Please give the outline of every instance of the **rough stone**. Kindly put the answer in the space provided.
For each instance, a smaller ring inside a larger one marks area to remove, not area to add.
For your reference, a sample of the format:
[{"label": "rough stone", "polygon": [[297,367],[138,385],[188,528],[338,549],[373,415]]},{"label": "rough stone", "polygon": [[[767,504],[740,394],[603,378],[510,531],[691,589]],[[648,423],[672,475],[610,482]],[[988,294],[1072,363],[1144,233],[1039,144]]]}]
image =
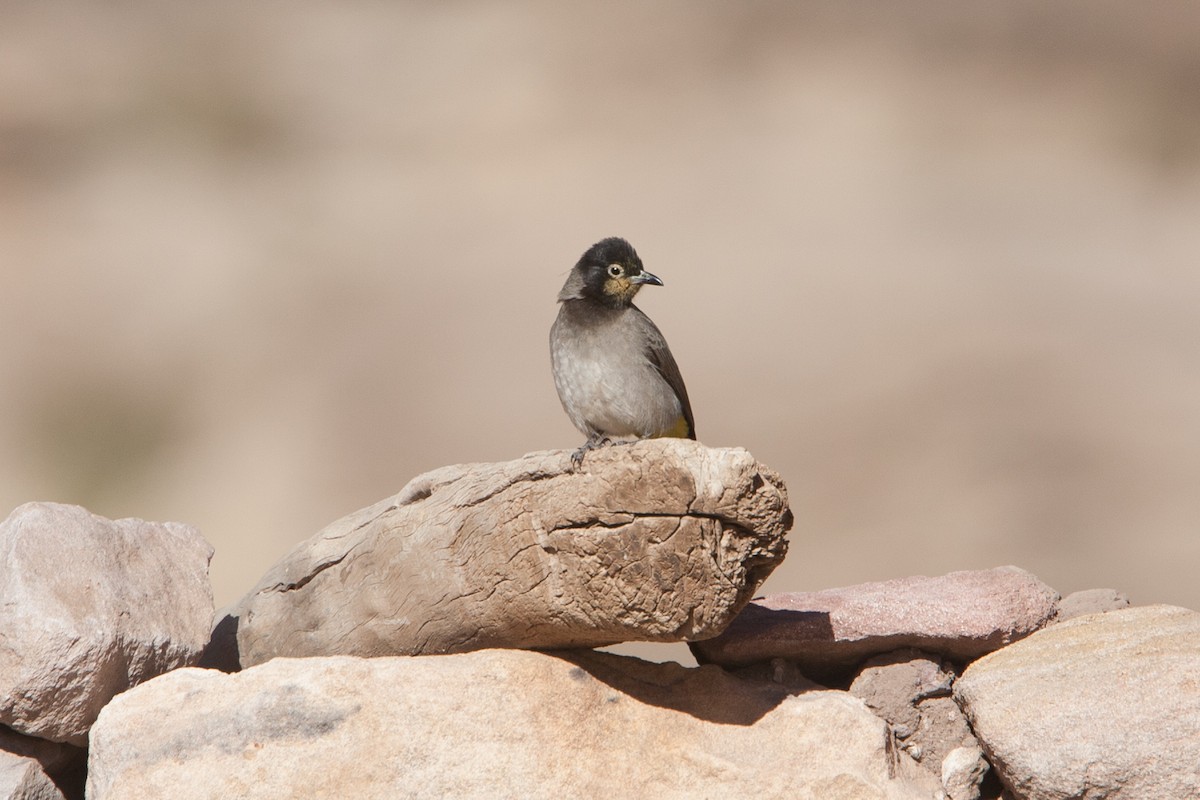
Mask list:
[{"label": "rough stone", "polygon": [[850,693],[858,697],[890,724],[901,746],[916,760],[936,773],[941,774],[943,759],[957,747],[977,745],[964,716],[951,697],[951,689],[955,674],[951,666],[935,655],[906,650],[869,659],[850,686]]},{"label": "rough stone", "polygon": [[661,439],[605,448],[589,453],[580,470],[573,470],[569,451],[537,452],[511,462],[451,466],[417,477],[397,495],[336,522],[286,556],[218,625],[210,663],[227,668],[261,663],[276,656],[438,654],[494,647],[540,648],[591,647],[632,640],[675,641],[714,635],[723,629],[785,554],[791,516],[782,479],[741,449],[712,449],[685,439]]},{"label": "rough stone", "polygon": [[1041,800],[1093,797],[1120,800],[1200,797],[1200,673],[1200,613],[1170,606],[1145,606],[1080,617],[1052,626],[973,663],[955,684],[955,693],[1001,780],[1018,799]]},{"label": "rough stone", "polygon": [[1059,610],[1055,622],[1061,622],[1081,616],[1126,608],[1130,606],[1130,600],[1126,595],[1113,589],[1102,588],[1078,591],[1064,597],[1059,604]]},{"label": "rough stone", "polygon": [[947,795],[947,800],[977,800],[980,795],[980,786],[989,768],[981,748],[976,745],[955,748],[947,754],[942,763],[942,783]]},{"label": "rough stone", "polygon": [[871,656],[908,647],[941,654],[957,661],[968,661],[1017,640],[1046,625],[1054,616],[1059,595],[1030,573],[1012,566],[986,570],[956,572],[937,577],[918,576],[814,592],[776,594],[751,602],[721,636],[691,644],[699,662],[739,666],[778,657],[796,662],[805,673],[817,676],[845,669]]},{"label": "rough stone", "polygon": [[0,752],[0,800],[64,800],[63,796],[35,759],[4,752]]},{"label": "rough stone", "polygon": [[423,657],[279,659],[233,674],[197,669],[178,670],[130,690],[106,706],[92,732],[88,800],[235,797],[247,799],[311,796],[371,798],[546,798],[628,796],[634,786],[639,797],[745,797],[843,800],[939,797],[941,782],[891,746],[886,724],[846,692],[814,691],[792,696],[761,686],[750,686],[714,667],[640,664],[618,656],[586,654],[555,655],[517,650],[487,650],[465,654]]},{"label": "rough stone", "polygon": [[207,572],[212,550],[193,528],[177,523],[153,523],[135,519],[107,520],[77,506],[31,502],[18,508],[0,526],[0,556],[5,566],[5,579],[0,584],[0,722],[22,733],[81,746],[100,708],[114,695],[147,678],[196,661],[208,638],[214,608]]},{"label": "rough stone", "polygon": [[[34,759],[40,764],[41,768],[68,798],[82,798],[86,767],[86,750],[64,743],[51,741],[21,734],[5,726],[0,726],[0,753]],[[5,796],[0,791],[0,799]]]}]

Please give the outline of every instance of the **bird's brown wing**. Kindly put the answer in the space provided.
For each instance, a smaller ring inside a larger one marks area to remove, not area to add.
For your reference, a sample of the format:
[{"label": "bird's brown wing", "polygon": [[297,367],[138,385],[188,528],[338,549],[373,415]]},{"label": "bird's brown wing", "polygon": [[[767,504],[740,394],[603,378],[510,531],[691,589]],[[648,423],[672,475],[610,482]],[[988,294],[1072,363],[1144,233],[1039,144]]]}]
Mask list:
[{"label": "bird's brown wing", "polygon": [[631,309],[638,326],[643,329],[646,346],[645,351],[646,357],[655,367],[678,397],[687,426],[688,439],[696,440],[696,433],[693,415],[685,384],[678,366],[662,333],[648,316],[634,305]]}]

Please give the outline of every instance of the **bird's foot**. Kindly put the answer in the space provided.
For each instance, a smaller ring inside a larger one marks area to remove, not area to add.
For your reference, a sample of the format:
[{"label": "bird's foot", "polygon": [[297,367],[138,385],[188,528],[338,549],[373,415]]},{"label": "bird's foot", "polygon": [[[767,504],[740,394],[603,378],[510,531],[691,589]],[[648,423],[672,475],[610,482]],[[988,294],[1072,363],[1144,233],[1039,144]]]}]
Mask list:
[{"label": "bird's foot", "polygon": [[627,445],[637,442],[640,438],[618,437],[611,437],[607,435],[598,434],[589,437],[586,442],[572,453],[571,460],[574,471],[578,471],[582,465],[584,457],[590,451],[612,446]]},{"label": "bird's foot", "polygon": [[586,442],[572,453],[571,458],[573,471],[577,471],[581,468],[585,454],[593,450],[598,449],[612,444],[613,440],[606,436],[602,435],[593,435],[588,438]]}]

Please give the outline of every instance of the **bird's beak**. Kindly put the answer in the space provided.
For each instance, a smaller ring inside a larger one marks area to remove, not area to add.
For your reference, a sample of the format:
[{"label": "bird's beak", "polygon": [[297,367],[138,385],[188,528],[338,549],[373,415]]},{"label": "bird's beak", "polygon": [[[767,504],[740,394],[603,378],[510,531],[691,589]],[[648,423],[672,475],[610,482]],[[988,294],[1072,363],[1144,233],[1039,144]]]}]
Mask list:
[{"label": "bird's beak", "polygon": [[662,280],[655,275],[645,271],[643,271],[629,278],[634,285],[647,284],[662,286],[663,284]]}]

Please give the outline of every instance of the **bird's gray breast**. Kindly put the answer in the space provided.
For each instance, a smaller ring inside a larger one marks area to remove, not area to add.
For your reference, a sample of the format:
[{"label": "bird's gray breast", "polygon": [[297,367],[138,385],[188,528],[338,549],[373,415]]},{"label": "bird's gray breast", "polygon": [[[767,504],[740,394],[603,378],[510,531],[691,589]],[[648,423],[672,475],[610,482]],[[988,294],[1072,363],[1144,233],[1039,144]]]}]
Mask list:
[{"label": "bird's gray breast", "polygon": [[610,436],[655,436],[671,430],[682,414],[680,400],[647,356],[649,333],[646,318],[633,308],[609,309],[572,301],[562,303],[550,337],[553,376],[562,405],[574,425],[587,436],[598,433]]}]

